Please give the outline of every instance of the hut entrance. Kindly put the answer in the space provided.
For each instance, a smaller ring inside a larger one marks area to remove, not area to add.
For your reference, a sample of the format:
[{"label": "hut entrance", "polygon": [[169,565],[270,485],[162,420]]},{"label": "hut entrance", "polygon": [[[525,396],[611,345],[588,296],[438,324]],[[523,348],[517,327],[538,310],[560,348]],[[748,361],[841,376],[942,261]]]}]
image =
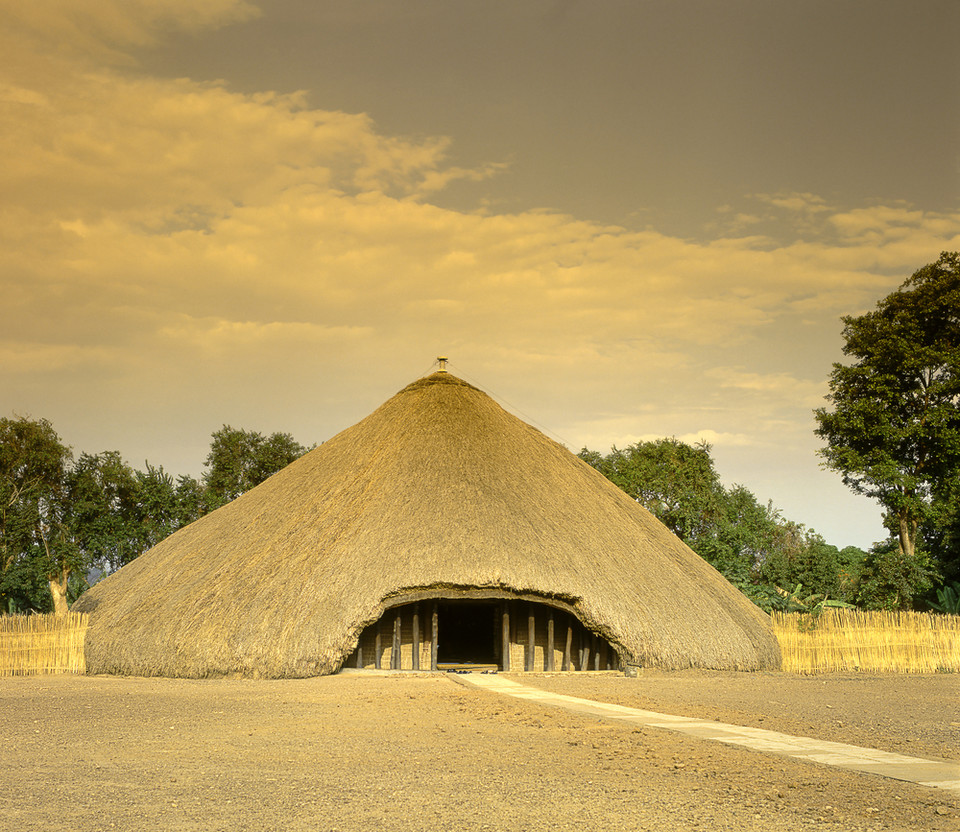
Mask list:
[{"label": "hut entrance", "polygon": [[365,628],[352,655],[345,662],[346,667],[404,670],[437,670],[461,668],[513,671],[572,671],[616,669],[621,665],[617,649],[601,636],[585,627],[572,610],[545,603],[538,598],[495,595],[487,591],[464,590],[461,597],[425,597],[387,609],[379,620]]},{"label": "hut entrance", "polygon": [[437,663],[440,670],[462,665],[490,666],[495,670],[499,665],[497,650],[497,618],[498,604],[494,602],[472,601],[440,601],[437,605],[438,629]]}]

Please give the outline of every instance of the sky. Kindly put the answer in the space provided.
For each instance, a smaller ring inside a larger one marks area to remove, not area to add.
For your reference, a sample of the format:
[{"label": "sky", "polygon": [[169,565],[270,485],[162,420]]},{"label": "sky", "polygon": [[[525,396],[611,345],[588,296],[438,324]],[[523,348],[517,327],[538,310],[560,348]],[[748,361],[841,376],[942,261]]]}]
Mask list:
[{"label": "sky", "polygon": [[450,369],[571,450],[600,450],[664,436],[710,443],[719,474],[840,546],[868,546],[886,536],[877,504],[852,494],[820,464],[813,409],[824,405],[832,363],[844,360],[841,316],[862,314],[942,251],[960,251],[960,71],[955,60],[960,13],[956,0],[457,0],[0,0],[0,416],[47,418],[75,453],[118,450],[131,465],[200,475],[213,432],[224,424],[319,443],[350,426],[447,355]]}]

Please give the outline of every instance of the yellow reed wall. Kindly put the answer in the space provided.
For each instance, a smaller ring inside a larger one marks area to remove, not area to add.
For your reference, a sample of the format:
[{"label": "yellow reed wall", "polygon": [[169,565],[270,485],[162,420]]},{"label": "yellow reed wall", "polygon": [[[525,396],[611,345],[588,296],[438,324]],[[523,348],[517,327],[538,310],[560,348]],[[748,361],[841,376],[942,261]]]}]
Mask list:
[{"label": "yellow reed wall", "polygon": [[84,643],[87,626],[87,615],[79,613],[69,613],[63,617],[54,615],[0,616],[0,676],[12,676],[67,673],[83,674],[85,670]]},{"label": "yellow reed wall", "polygon": [[781,647],[784,671],[807,674],[846,671],[906,673],[960,672],[960,617],[927,613],[847,610],[828,610],[817,618],[797,613],[774,613],[772,617],[774,630]]},{"label": "yellow reed wall", "polygon": [[[851,671],[905,673],[960,672],[960,617],[925,613],[846,610],[827,610],[816,620],[808,615],[774,613],[771,620],[783,654],[783,671],[806,674]],[[85,673],[84,642],[87,625],[87,615],[70,613],[59,617],[54,615],[0,616],[0,676],[70,673]],[[513,662],[517,668],[523,668],[525,619],[511,648]],[[404,622],[403,644],[405,668],[411,666],[410,645],[412,638],[409,623]],[[429,669],[429,643],[421,620],[421,667]],[[392,632],[384,632],[384,666],[388,667]],[[545,635],[538,632],[537,647],[538,670],[542,665]],[[372,644],[364,643],[366,663],[372,667]],[[563,654],[556,658],[558,670]]]}]

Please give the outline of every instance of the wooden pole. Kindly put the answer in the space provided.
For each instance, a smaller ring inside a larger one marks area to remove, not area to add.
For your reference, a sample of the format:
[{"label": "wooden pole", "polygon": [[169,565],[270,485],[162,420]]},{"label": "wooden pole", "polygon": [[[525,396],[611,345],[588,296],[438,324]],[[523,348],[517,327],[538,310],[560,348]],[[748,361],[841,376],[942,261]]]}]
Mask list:
[{"label": "wooden pole", "polygon": [[381,620],[377,620],[375,632],[375,645],[374,664],[376,669],[381,669],[382,643],[382,639]]},{"label": "wooden pole", "polygon": [[581,632],[580,670],[589,670],[589,665],[590,651],[589,640],[585,632]]},{"label": "wooden pole", "polygon": [[431,627],[431,671],[437,671],[438,638],[438,605],[435,601],[432,608]]},{"label": "wooden pole", "polygon": [[417,602],[414,606],[412,623],[413,631],[413,651],[412,656],[413,670],[420,670],[420,627],[419,616],[420,606]]},{"label": "wooden pole", "polygon": [[546,670],[551,673],[555,668],[554,651],[554,631],[555,623],[553,610],[551,609],[548,615],[547,628],[547,639]]},{"label": "wooden pole", "polygon": [[527,655],[525,663],[525,670],[531,673],[534,669],[535,639],[535,615],[533,603],[529,601],[528,606],[528,639],[527,637],[528,646]]},{"label": "wooden pole", "polygon": [[357,653],[356,668],[361,669],[363,668],[363,634],[362,632],[358,641],[357,649]]},{"label": "wooden pole", "polygon": [[593,656],[594,670],[600,670],[600,652],[597,646],[597,638],[595,634],[591,634],[591,649]]},{"label": "wooden pole", "polygon": [[401,614],[399,610],[394,613],[391,663],[391,670],[402,670],[401,641],[401,637],[402,623]]},{"label": "wooden pole", "polygon": [[504,601],[502,609],[501,632],[501,667],[503,671],[510,672],[510,601]]},{"label": "wooden pole", "polygon": [[563,659],[562,670],[567,671],[571,671],[572,647],[574,626],[572,616],[570,616],[568,622]]}]

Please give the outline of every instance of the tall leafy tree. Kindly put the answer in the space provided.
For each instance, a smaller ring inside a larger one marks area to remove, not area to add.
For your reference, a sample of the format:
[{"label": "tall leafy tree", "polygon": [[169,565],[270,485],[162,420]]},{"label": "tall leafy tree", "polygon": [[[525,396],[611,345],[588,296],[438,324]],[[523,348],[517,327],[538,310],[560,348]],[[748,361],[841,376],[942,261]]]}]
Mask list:
[{"label": "tall leafy tree", "polygon": [[840,557],[836,548],[826,544],[819,535],[786,518],[770,503],[763,504],[744,486],[723,487],[706,443],[691,446],[673,438],[638,443],[622,450],[615,447],[607,456],[583,448],[579,456],[656,516],[681,539],[756,603],[767,609],[784,606],[784,593],[778,587],[803,585],[805,595],[853,598],[859,572],[850,572],[858,563],[855,558]]},{"label": "tall leafy tree", "polygon": [[723,514],[724,491],[710,454],[710,444],[702,443],[692,446],[674,438],[664,438],[651,441],[639,442],[624,449],[613,448],[607,456],[583,448],[579,455],[657,517],[678,536],[692,547],[714,529]]},{"label": "tall leafy tree", "polygon": [[308,449],[296,442],[289,433],[275,433],[266,438],[259,432],[238,429],[225,425],[213,434],[210,451],[207,458],[203,481],[211,509],[229,502],[262,482],[304,454]]},{"label": "tall leafy tree", "polygon": [[140,554],[141,550],[135,513],[138,498],[139,486],[137,475],[116,450],[95,454],[82,453],[66,477],[67,485],[65,523],[85,568],[96,567],[106,572],[114,571]]},{"label": "tall leafy tree", "polygon": [[48,421],[19,418],[0,418],[0,566],[2,570],[3,592],[8,599],[16,597],[31,607],[39,602],[28,585],[40,579],[46,581],[55,611],[60,614],[67,611],[67,590],[69,578],[80,562],[80,556],[69,531],[67,480],[72,454]]},{"label": "tall leafy tree", "polygon": [[[844,353],[853,359],[849,364],[835,364],[829,380],[831,408],[816,409],[817,435],[827,443],[820,452],[826,466],[840,473],[845,484],[855,492],[876,499],[884,509],[886,524],[897,541],[897,553],[903,577],[924,574],[917,550],[918,536],[923,523],[935,523],[942,507],[936,496],[948,490],[960,471],[960,254],[944,252],[937,261],[918,270],[896,291],[879,302],[876,309],[863,315],[843,317]],[[885,568],[885,584],[901,587],[895,605],[909,605],[913,593],[906,582],[891,575],[890,563]]]}]

